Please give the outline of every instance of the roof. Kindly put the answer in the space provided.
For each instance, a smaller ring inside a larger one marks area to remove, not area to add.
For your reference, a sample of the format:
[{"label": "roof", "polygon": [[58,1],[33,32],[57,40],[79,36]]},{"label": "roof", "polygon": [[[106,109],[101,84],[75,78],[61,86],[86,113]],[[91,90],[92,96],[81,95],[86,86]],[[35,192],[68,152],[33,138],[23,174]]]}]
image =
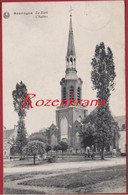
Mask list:
[{"label": "roof", "polygon": [[43,128],[38,132],[42,133],[46,131],[49,127],[45,128],[46,127]]},{"label": "roof", "polygon": [[15,129],[11,129],[9,130],[4,130],[3,133],[3,139],[7,139],[14,133]]},{"label": "roof", "polygon": [[118,122],[119,128],[122,128],[122,125],[125,124],[126,124],[126,116],[124,115],[120,116],[117,116],[113,118]]},{"label": "roof", "polygon": [[67,56],[75,56],[75,48],[74,43],[73,32],[72,23],[72,19],[70,16],[70,23],[69,32],[68,45],[67,52]]},{"label": "roof", "polygon": [[[120,130],[122,130],[122,125],[125,124],[125,129],[126,127],[126,116],[124,115],[120,116],[113,116],[114,120],[118,123]],[[92,120],[92,116],[94,119],[98,108],[97,106],[93,111],[92,110],[88,116],[87,114],[87,117],[82,121],[86,121],[84,120],[89,121],[91,117]]]},{"label": "roof", "polygon": [[6,128],[7,127],[3,126],[3,130],[6,130]]}]

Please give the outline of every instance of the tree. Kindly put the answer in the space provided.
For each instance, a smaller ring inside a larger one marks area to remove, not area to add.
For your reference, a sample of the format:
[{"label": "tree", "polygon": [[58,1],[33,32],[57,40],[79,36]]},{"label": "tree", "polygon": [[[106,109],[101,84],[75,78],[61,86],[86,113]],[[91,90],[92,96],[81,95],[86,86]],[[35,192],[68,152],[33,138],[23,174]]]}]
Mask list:
[{"label": "tree", "polygon": [[47,153],[48,156],[48,152],[53,148],[48,144],[46,144],[45,149]]},{"label": "tree", "polygon": [[25,98],[27,94],[27,89],[25,84],[21,81],[21,82],[16,84],[16,88],[17,89],[13,90],[12,94],[13,100],[14,109],[17,113],[19,118],[18,125],[17,135],[16,140],[16,145],[18,149],[19,154],[22,156],[22,152],[23,148],[27,143],[27,139],[26,137],[27,133],[25,127],[25,123],[24,119],[26,115],[26,110],[28,110],[30,106],[28,102],[26,102],[26,104],[24,108],[22,108]]},{"label": "tree", "polygon": [[96,112],[97,108],[95,109],[88,115],[82,120],[82,122],[84,125],[82,130],[81,143],[82,148],[84,148],[84,150],[87,146],[91,147],[93,145],[95,146],[96,145],[97,135],[97,134],[95,126],[95,119],[97,115]]},{"label": "tree", "polygon": [[45,142],[47,141],[45,136],[44,136],[42,132],[35,132],[37,133],[32,133],[29,137],[28,139],[31,141],[34,140],[42,141],[43,143],[47,143]]},{"label": "tree", "polygon": [[94,124],[88,123],[87,122],[85,131],[82,132],[82,137],[81,144],[84,149],[86,149],[87,146],[92,147],[90,146],[95,145],[96,141],[96,133]]},{"label": "tree", "polygon": [[[97,146],[99,150],[100,149],[103,150],[104,148],[108,150],[110,147],[110,145],[113,145],[113,148],[118,147],[119,131],[119,127],[117,122],[116,122],[111,114],[110,110],[109,109],[106,113],[106,109],[102,109],[99,107],[97,107],[82,121],[86,127],[84,131],[83,130],[82,144],[85,148],[87,145],[91,146],[91,144]],[[104,158],[103,151],[101,153],[101,157]],[[103,128],[101,128],[101,125],[103,125]],[[104,125],[107,124],[107,127]],[[102,145],[104,145],[103,149],[102,146]]]},{"label": "tree", "polygon": [[113,137],[113,126],[114,120],[112,116],[108,106],[106,107],[102,107],[98,108],[97,113],[97,117],[95,119],[95,125],[97,132],[97,144],[98,146],[101,150],[101,158],[103,161],[104,157],[104,151],[105,147],[107,147],[111,145],[112,145]]},{"label": "tree", "polygon": [[59,145],[54,145],[53,148],[54,152],[55,150],[57,155],[57,153],[60,149],[60,145],[58,144]]},{"label": "tree", "polygon": [[10,155],[13,155],[11,156],[18,154],[18,149],[16,145],[12,145],[10,149]]},{"label": "tree", "polygon": [[62,158],[63,160],[63,156],[64,150],[65,152],[68,148],[68,146],[67,142],[63,141],[61,141],[59,142],[60,148],[60,149],[62,152]]},{"label": "tree", "polygon": [[32,154],[33,158],[33,163],[35,166],[36,157],[37,155],[41,155],[45,153],[44,144],[40,141],[29,141],[31,142],[27,142],[29,143],[24,147],[23,152],[25,155],[31,156]]},{"label": "tree", "polygon": [[16,146],[19,154],[22,156],[22,152],[23,148],[27,143],[27,136],[26,138],[27,134],[25,127],[25,123],[24,120],[19,120],[18,123],[18,127],[16,141]]},{"label": "tree", "polygon": [[108,104],[109,98],[111,94],[111,90],[114,90],[115,83],[114,82],[115,76],[116,78],[115,67],[113,58],[113,54],[110,48],[108,46],[107,48],[107,52],[106,52],[104,43],[100,43],[100,44],[96,46],[94,58],[93,58],[91,63],[92,67],[91,78],[93,85],[93,89],[96,90],[97,90],[97,96],[98,100],[102,100],[105,99],[106,104]]},{"label": "tree", "polygon": [[112,143],[113,127],[114,120],[111,114],[109,107],[109,100],[111,93],[112,90],[114,90],[115,83],[114,82],[115,76],[116,78],[115,67],[113,58],[113,54],[110,48],[108,47],[106,52],[104,43],[100,43],[100,44],[96,46],[94,58],[93,58],[91,63],[92,67],[91,78],[93,85],[93,89],[96,90],[97,90],[97,94],[98,102],[100,103],[101,100],[105,100],[105,105],[101,107],[99,106],[97,110],[96,111],[96,116],[94,121],[95,129],[96,127],[97,138],[97,142],[98,146],[101,150],[101,159],[104,159],[104,148]]}]

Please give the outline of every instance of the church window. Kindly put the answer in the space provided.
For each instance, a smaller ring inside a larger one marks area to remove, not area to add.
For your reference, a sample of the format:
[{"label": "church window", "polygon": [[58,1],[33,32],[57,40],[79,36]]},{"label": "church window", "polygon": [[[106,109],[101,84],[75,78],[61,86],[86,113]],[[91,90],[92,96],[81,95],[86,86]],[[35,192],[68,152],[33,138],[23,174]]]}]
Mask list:
[{"label": "church window", "polygon": [[70,59],[70,62],[73,62],[72,56]]},{"label": "church window", "polygon": [[78,145],[79,141],[79,133],[77,131],[76,136],[76,142]]},{"label": "church window", "polygon": [[82,121],[82,117],[80,115],[77,119],[78,122],[81,122]]},{"label": "church window", "polygon": [[66,100],[66,87],[63,87],[63,100]]},{"label": "church window", "polygon": [[[72,93],[74,93],[74,87],[72,85],[70,88],[70,100],[71,98]],[[74,94],[72,99],[74,100]]]},{"label": "church window", "polygon": [[66,117],[63,117],[61,120],[60,128],[61,132],[61,140],[65,138],[66,139],[68,139],[68,122]]},{"label": "church window", "polygon": [[77,92],[77,100],[80,100],[81,98],[81,89],[82,88],[78,87]]},{"label": "church window", "polygon": [[69,59],[67,57],[67,62],[69,62]]}]

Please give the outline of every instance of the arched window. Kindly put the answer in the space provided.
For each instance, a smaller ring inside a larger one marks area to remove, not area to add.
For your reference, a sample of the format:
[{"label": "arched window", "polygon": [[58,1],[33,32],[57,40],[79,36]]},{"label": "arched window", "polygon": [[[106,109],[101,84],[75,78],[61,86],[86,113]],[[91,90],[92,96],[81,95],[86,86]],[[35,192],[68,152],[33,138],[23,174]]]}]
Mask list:
[{"label": "arched window", "polygon": [[66,87],[63,87],[63,100],[66,100]]},{"label": "arched window", "polygon": [[81,122],[82,121],[82,117],[80,115],[77,119],[78,122]]},{"label": "arched window", "polygon": [[[74,87],[72,85],[70,88],[70,94],[69,92],[70,96],[70,100],[71,98],[72,93],[74,93]],[[74,100],[74,94],[72,99]]]},{"label": "arched window", "polygon": [[77,131],[76,136],[76,144],[80,143],[79,142],[79,133]]},{"label": "arched window", "polygon": [[64,139],[68,139],[68,122],[66,117],[63,117],[61,120],[60,126],[61,134],[61,139],[66,138]]},{"label": "arched window", "polygon": [[79,86],[77,89],[77,100],[80,100],[81,98],[81,88]]},{"label": "arched window", "polygon": [[72,56],[70,59],[70,62],[73,62]]}]

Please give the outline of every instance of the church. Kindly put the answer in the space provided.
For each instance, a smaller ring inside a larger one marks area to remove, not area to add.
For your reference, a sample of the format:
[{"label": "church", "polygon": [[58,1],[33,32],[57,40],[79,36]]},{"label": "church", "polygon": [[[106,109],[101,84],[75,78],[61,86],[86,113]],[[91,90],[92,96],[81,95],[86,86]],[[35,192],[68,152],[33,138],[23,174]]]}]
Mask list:
[{"label": "church", "polygon": [[61,88],[61,100],[66,100],[69,102],[71,98],[71,95],[74,94],[72,98],[74,100],[75,100],[74,104],[77,105],[76,102],[79,102],[78,106],[65,106],[65,101],[63,106],[61,106],[57,108],[56,113],[56,124],[58,128],[59,132],[58,133],[58,141],[63,140],[61,139],[66,139],[69,145],[70,146],[74,148],[79,146],[80,138],[80,130],[79,126],[82,119],[86,117],[87,111],[80,103],[81,102],[77,101],[82,99],[82,86],[83,82],[81,78],[77,76],[76,61],[76,56],[75,49],[73,31],[72,20],[72,16],[70,13],[70,21],[69,32],[68,43],[66,59],[66,64],[65,77],[62,78],[60,82]]},{"label": "church", "polygon": [[[87,113],[87,109],[81,105],[80,101],[77,101],[82,99],[82,86],[83,82],[81,78],[77,76],[76,61],[76,57],[74,39],[72,21],[72,14],[70,14],[70,19],[69,32],[68,41],[67,52],[65,60],[66,60],[66,64],[65,77],[62,78],[60,82],[61,90],[61,102],[63,99],[63,103],[62,106],[57,107],[56,114],[56,127],[53,123],[48,131],[49,136],[49,144],[53,145],[58,143],[59,141],[63,140],[67,141],[68,145],[72,148],[76,150],[77,148],[77,150],[81,148],[80,145],[81,142],[80,137],[82,129],[81,120],[86,117]],[[69,102],[73,93],[73,95],[72,100],[76,100],[74,102],[74,104],[78,106],[67,105],[66,106],[65,101]]]},{"label": "church", "polygon": [[[73,151],[82,151],[81,147],[82,131],[86,129],[85,124],[81,123],[83,122],[81,121],[87,117],[87,109],[81,105],[81,101],[78,100],[82,100],[82,86],[83,82],[81,78],[79,76],[78,78],[77,69],[77,63],[75,49],[73,30],[72,19],[72,14],[70,14],[70,19],[69,30],[68,41],[67,52],[65,60],[66,61],[65,72],[65,77],[62,78],[60,82],[61,94],[61,102],[63,101],[62,105],[57,107],[56,112],[56,125],[52,124],[46,131],[48,143],[52,146],[57,144],[60,142],[59,141],[63,140],[67,142],[70,150]],[[119,138],[117,138],[115,146],[118,150],[119,146]],[[74,100],[74,105],[77,105],[75,106],[69,105],[70,99]],[[64,102],[68,102],[67,104]]]}]

